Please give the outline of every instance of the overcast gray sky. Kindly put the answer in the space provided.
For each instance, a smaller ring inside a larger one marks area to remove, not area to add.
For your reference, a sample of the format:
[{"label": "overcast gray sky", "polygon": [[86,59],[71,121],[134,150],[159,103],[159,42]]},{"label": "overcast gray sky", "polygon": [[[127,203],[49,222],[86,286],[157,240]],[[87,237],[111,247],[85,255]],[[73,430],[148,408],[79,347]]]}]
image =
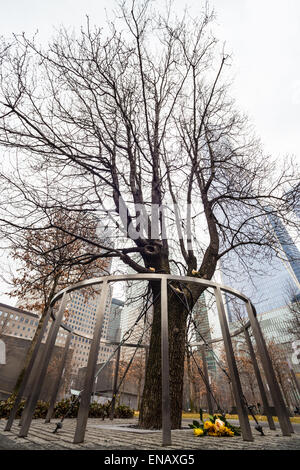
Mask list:
[{"label": "overcast gray sky", "polygon": [[[295,159],[300,159],[300,117],[300,0],[211,0],[210,5],[214,7],[217,17],[215,27],[215,33],[220,40],[226,42],[226,50],[232,54],[233,62],[232,72],[235,80],[232,92],[240,109],[248,114],[254,125],[257,133],[261,138],[266,151],[281,159],[287,154],[294,155]],[[4,36],[19,32],[34,33],[38,28],[42,41],[51,37],[54,28],[63,24],[70,27],[77,27],[85,23],[85,14],[89,15],[92,23],[103,24],[105,20],[105,7],[110,12],[114,0],[0,0],[0,34]],[[191,14],[196,14],[203,2],[194,0],[174,0],[175,7],[182,10],[185,3],[189,8]],[[0,302],[13,302],[0,292]],[[156,0],[160,6],[163,0]]]},{"label": "overcast gray sky", "polygon": [[[232,53],[233,61],[232,71],[235,78],[233,92],[241,109],[249,114],[265,146],[266,151],[278,157],[288,153],[299,157],[300,139],[299,125],[300,95],[300,0],[210,0],[210,5],[214,7],[217,15],[215,31],[221,41],[226,41],[227,50]],[[53,33],[53,28],[63,24],[70,27],[77,27],[85,22],[85,14],[89,15],[93,23],[105,24],[105,9],[110,11],[114,2],[110,0],[0,0],[0,32],[5,36],[13,32],[23,32],[32,33],[38,29],[43,40],[49,38]],[[174,0],[175,6],[180,11],[186,4],[190,9],[191,14],[196,14],[203,3],[199,0]],[[163,0],[155,0],[158,5],[162,4]]]}]

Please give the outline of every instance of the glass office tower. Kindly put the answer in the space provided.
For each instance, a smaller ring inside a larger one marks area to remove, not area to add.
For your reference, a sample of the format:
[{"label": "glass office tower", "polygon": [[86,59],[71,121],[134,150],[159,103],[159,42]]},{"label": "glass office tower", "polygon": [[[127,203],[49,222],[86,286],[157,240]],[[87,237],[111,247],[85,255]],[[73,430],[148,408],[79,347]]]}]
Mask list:
[{"label": "glass office tower", "polygon": [[300,253],[298,249],[292,239],[287,230],[282,223],[277,217],[272,214],[271,213],[268,217],[270,223],[274,231],[279,242],[280,246],[284,253],[286,258],[286,268],[290,271],[290,275],[295,277],[295,281],[296,285],[300,286]]},{"label": "glass office tower", "polygon": [[[262,263],[251,258],[253,271],[251,276],[245,274],[242,263],[234,252],[230,252],[227,260],[222,260],[221,266],[222,276],[222,283],[240,291],[250,298],[255,306],[263,333],[266,340],[271,340],[282,346],[283,351],[289,360],[294,356],[294,346],[295,338],[292,331],[292,316],[290,305],[300,294],[300,253],[287,230],[279,219],[273,215],[268,215],[269,228],[275,232],[280,250],[279,256]],[[237,327],[237,316],[246,317],[246,311],[244,307],[237,308],[230,296],[226,295],[226,307],[230,328],[234,331]],[[296,372],[300,372],[300,362],[293,361],[293,366]],[[226,262],[232,267],[230,275],[226,268]],[[246,263],[250,260],[242,260]]]},{"label": "glass office tower", "polygon": [[[256,308],[258,314],[260,314],[284,307],[291,301],[291,291],[296,295],[300,292],[300,253],[286,229],[280,220],[273,215],[269,215],[268,218],[270,229],[274,230],[281,250],[278,257],[274,256],[272,260],[269,260],[264,264],[251,258],[252,273],[250,277],[244,270],[243,263],[247,264],[247,260],[241,261],[235,252],[229,252],[226,259],[221,260],[221,274],[223,284],[230,286],[242,292],[251,299]],[[229,323],[234,321],[234,313],[227,295],[227,306]],[[226,269],[230,265],[230,272]]]}]

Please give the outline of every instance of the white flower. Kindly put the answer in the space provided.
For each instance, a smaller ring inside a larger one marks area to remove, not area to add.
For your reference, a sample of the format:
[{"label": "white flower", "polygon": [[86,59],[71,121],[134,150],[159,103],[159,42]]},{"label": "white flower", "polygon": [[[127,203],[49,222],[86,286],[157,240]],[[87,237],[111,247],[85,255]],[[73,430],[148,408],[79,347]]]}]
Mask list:
[{"label": "white flower", "polygon": [[224,426],[225,424],[222,420],[218,419],[217,418],[214,424],[215,424],[215,425],[218,429]]}]

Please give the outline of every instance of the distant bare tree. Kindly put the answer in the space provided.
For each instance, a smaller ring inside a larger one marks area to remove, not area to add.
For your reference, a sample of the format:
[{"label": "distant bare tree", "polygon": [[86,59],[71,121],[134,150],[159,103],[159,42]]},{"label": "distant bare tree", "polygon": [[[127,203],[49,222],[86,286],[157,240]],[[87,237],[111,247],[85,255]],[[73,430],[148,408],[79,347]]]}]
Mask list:
[{"label": "distant bare tree", "polygon": [[287,291],[287,302],[290,315],[289,320],[287,324],[287,331],[291,336],[295,340],[300,340],[300,291],[295,288],[295,286],[289,285]]},{"label": "distant bare tree", "polygon": [[292,409],[292,399],[290,393],[291,386],[290,384],[291,378],[290,374],[290,370],[288,366],[288,361],[285,353],[282,348],[282,345],[276,343],[272,340],[267,342],[268,349],[277,378],[285,399],[287,405],[289,409]]},{"label": "distant bare tree", "polygon": [[[88,277],[107,273],[108,259],[100,259],[96,256],[95,260],[91,260],[81,239],[82,235],[88,233],[91,238],[95,228],[93,218],[89,215],[76,214],[70,218],[70,212],[66,213],[54,211],[52,215],[52,220],[59,224],[62,228],[67,229],[71,226],[76,236],[68,235],[56,228],[47,226],[43,229],[37,230],[30,228],[26,230],[18,230],[12,234],[8,234],[6,242],[13,260],[18,261],[18,268],[10,282],[12,287],[9,293],[11,297],[19,299],[19,307],[38,313],[39,317],[39,322],[25,357],[23,365],[14,388],[14,394],[18,391],[31,358],[39,335],[45,320],[50,303],[56,293],[62,289]],[[83,294],[92,296],[94,292],[90,290]],[[69,312],[66,308],[65,321],[68,320]],[[89,263],[85,262],[84,255],[88,255]]]}]

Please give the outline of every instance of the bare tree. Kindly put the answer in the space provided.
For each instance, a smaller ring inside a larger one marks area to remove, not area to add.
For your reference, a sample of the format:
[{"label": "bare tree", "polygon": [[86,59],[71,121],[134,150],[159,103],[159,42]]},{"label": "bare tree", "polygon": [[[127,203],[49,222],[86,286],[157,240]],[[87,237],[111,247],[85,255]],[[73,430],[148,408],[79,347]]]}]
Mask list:
[{"label": "bare tree", "polygon": [[[289,209],[284,195],[297,179],[296,170],[287,159],[282,169],[263,152],[245,117],[237,111],[224,78],[230,60],[209,29],[215,15],[205,6],[199,18],[176,18],[169,5],[162,14],[148,0],[121,4],[106,36],[101,28],[91,26],[90,19],[78,35],[62,30],[45,49],[25,36],[15,36],[3,59],[0,74],[0,141],[5,156],[9,154],[12,162],[1,171],[5,198],[1,205],[1,220],[5,232],[23,229],[45,230],[45,224],[57,228],[67,235],[75,236],[72,230],[56,223],[50,215],[54,208],[81,214],[90,213],[105,216],[113,234],[119,234],[113,245],[86,235],[80,237],[87,245],[87,253],[79,255],[86,262],[103,257],[116,257],[139,273],[180,273],[207,279],[212,279],[218,260],[233,249],[242,257],[256,249],[256,256],[270,256],[277,241],[271,231],[265,231],[265,215],[273,212],[285,220]],[[181,298],[169,289],[169,324],[171,415],[173,429],[181,426],[181,416],[187,312]],[[154,307],[152,331],[139,426],[159,428],[161,423],[160,306],[158,301]],[[189,291],[182,288],[192,307],[205,289],[194,284]],[[150,285],[154,299],[159,293],[159,284],[151,280]],[[140,255],[141,262],[134,261],[136,252]]]},{"label": "bare tree", "polygon": [[258,397],[258,388],[254,371],[253,365],[249,351],[245,342],[244,338],[240,338],[236,346],[235,355],[242,386],[246,400],[250,404],[257,405],[255,404],[261,400]]},{"label": "bare tree", "polygon": [[[8,245],[12,259],[18,262],[18,269],[10,282],[12,289],[9,293],[10,297],[19,298],[19,307],[37,312],[40,318],[38,325],[25,357],[24,363],[14,388],[14,394],[18,391],[26,369],[32,356],[39,335],[45,321],[50,302],[55,294],[62,289],[77,282],[91,276],[106,273],[108,260],[95,258],[94,262],[89,257],[89,262],[85,263],[86,248],[81,239],[81,235],[88,233],[91,238],[95,228],[95,224],[91,215],[76,214],[70,218],[70,212],[66,213],[53,211],[52,220],[66,230],[71,226],[76,236],[68,235],[53,227],[47,227],[43,230],[30,229],[26,230],[19,230],[7,236],[6,244]],[[84,293],[85,297],[94,295],[94,291],[90,289]],[[64,317],[67,322],[69,314],[67,309]]]},{"label": "bare tree", "polygon": [[287,323],[287,331],[291,336],[295,340],[300,340],[300,294],[295,287],[296,286],[289,285],[287,291],[287,303],[290,315],[289,321]]},{"label": "bare tree", "polygon": [[273,339],[267,342],[268,349],[276,375],[284,396],[287,405],[290,410],[292,409],[292,403],[291,403],[293,399],[290,395],[291,388],[290,383],[291,378],[287,360],[286,353],[280,344],[276,344]]}]

